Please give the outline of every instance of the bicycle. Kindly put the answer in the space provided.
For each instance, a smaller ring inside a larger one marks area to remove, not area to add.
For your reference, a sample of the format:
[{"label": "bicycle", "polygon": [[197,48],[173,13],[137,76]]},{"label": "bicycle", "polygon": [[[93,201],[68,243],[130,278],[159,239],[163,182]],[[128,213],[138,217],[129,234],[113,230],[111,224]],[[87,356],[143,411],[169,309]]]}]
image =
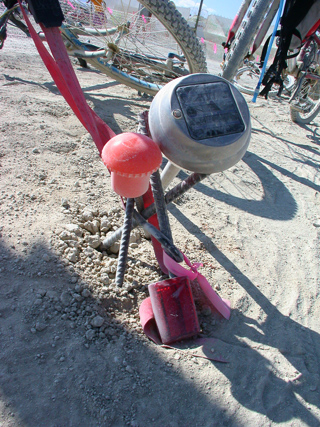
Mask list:
[{"label": "bicycle", "polygon": [[[261,72],[261,68],[258,63],[252,60],[246,59],[243,62],[243,67],[239,68],[235,75],[233,80],[233,84],[243,93],[253,96],[256,87],[260,78]],[[295,84],[295,78],[287,73],[284,79],[284,94],[290,97],[293,88]],[[269,94],[272,96],[276,96],[278,92],[278,88],[272,88]]]},{"label": "bicycle", "polygon": [[[254,82],[258,82],[260,75],[260,67],[252,59],[254,54],[261,45],[279,7],[280,1],[276,0],[267,2],[260,0],[253,1],[251,6],[251,0],[245,0],[242,4],[238,13],[238,19],[235,19],[229,33],[225,44],[227,51],[222,65],[223,71],[223,77],[233,82],[240,90],[250,95],[254,93]],[[320,47],[319,39],[314,28],[303,42],[299,55],[289,51],[289,57],[292,56],[288,68],[282,71],[282,81],[280,86],[276,91],[274,85],[270,93],[281,95],[282,85],[288,97],[291,119],[298,123],[309,123],[316,117],[320,110],[320,87],[319,58],[317,52]]]},{"label": "bicycle", "polygon": [[[93,0],[88,3],[84,3],[78,0],[59,0],[65,19],[60,28],[69,55],[77,58],[81,66],[86,67],[88,63],[103,73],[121,83],[150,95],[155,95],[161,87],[174,78],[193,73],[206,72],[206,64],[205,57],[199,42],[187,23],[171,2],[167,0],[138,0],[141,6],[139,10],[134,9],[130,1],[125,5],[121,3],[121,8],[110,8],[103,0]],[[28,31],[15,12],[18,7],[14,6],[11,10],[6,12],[6,20],[20,28],[28,35]]]}]

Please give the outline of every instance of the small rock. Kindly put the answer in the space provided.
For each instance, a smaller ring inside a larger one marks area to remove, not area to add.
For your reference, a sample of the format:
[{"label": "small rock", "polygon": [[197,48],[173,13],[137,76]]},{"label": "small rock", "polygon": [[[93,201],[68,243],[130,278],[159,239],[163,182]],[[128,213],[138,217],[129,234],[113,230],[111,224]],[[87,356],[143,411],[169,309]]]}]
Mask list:
[{"label": "small rock", "polygon": [[31,151],[35,154],[39,154],[40,152],[41,151],[37,148],[35,148]]},{"label": "small rock", "polygon": [[81,295],[77,293],[74,293],[73,296],[74,299],[79,302],[83,300],[81,299],[83,299]]},{"label": "small rock", "polygon": [[43,331],[47,326],[48,325],[42,322],[36,322],[35,328],[37,332],[38,331],[40,332]]},{"label": "small rock", "polygon": [[120,244],[119,242],[115,242],[110,248],[110,251],[115,254],[118,254],[120,248]]},{"label": "small rock", "polygon": [[95,335],[95,331],[93,329],[89,329],[86,333],[86,339],[91,341],[92,340],[94,339]]},{"label": "small rock", "polygon": [[70,303],[72,298],[70,294],[67,291],[63,292],[60,296],[60,300],[63,305],[68,306]]},{"label": "small rock", "polygon": [[88,245],[94,249],[98,248],[99,247],[101,242],[100,241],[100,237],[95,235],[93,236],[87,236],[85,239],[85,240],[88,244]]},{"label": "small rock", "polygon": [[135,373],[134,372],[133,368],[131,366],[127,365],[125,369],[127,369],[125,370],[131,374]]},{"label": "small rock", "polygon": [[70,233],[74,233],[76,236],[81,237],[82,237],[83,232],[80,226],[79,226],[75,224],[69,224],[65,225],[65,227]]},{"label": "small rock", "polygon": [[87,210],[83,211],[82,215],[82,219],[85,221],[89,221],[93,220],[94,216],[94,212],[91,210]]},{"label": "small rock", "polygon": [[74,239],[77,240],[76,236],[72,236],[72,234],[64,230],[65,231],[62,231],[59,235],[60,239],[64,241],[68,240],[72,240],[72,238],[76,238]]},{"label": "small rock", "polygon": [[94,253],[94,252],[93,248],[89,247],[88,247],[86,248],[85,248],[83,252],[84,252],[84,254],[88,257],[93,257]]},{"label": "small rock", "polygon": [[68,200],[66,198],[62,198],[61,201],[61,206],[65,208],[69,208],[70,206]]},{"label": "small rock", "polygon": [[104,321],[103,317],[102,317],[98,315],[99,316],[95,316],[91,321],[92,322],[90,322],[93,327],[101,327],[104,322]]},{"label": "small rock", "polygon": [[43,260],[47,262],[51,259],[50,258],[48,254],[44,254],[42,257]]},{"label": "small rock", "polygon": [[108,274],[104,273],[106,274],[102,274],[101,277],[101,281],[104,285],[108,285],[110,282],[110,280]]},{"label": "small rock", "polygon": [[78,252],[76,248],[67,248],[65,252],[66,257],[70,262],[75,263],[77,262],[79,258],[78,256]]},{"label": "small rock", "polygon": [[84,223],[83,226],[86,230],[93,234],[94,234],[94,232],[93,223],[90,221],[88,221]]},{"label": "small rock", "polygon": [[92,222],[93,229],[93,233],[95,233],[99,232],[100,226],[100,222],[96,219],[95,218]]},{"label": "small rock", "polygon": [[314,226],[318,228],[319,226],[320,228],[320,220],[316,220],[313,224]]},{"label": "small rock", "polygon": [[100,231],[102,232],[106,232],[110,230],[111,226],[110,222],[105,218],[102,218],[100,225]]},{"label": "small rock", "polygon": [[84,298],[87,298],[91,296],[91,292],[87,289],[84,289],[81,294]]},{"label": "small rock", "polygon": [[81,292],[82,288],[80,284],[77,284],[75,287],[75,292]]}]

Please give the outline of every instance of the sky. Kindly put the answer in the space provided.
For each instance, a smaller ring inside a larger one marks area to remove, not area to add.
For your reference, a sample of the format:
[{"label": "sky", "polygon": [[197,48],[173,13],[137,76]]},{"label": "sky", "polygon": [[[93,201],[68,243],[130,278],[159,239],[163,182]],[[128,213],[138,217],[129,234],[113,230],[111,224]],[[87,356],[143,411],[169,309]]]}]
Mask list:
[{"label": "sky", "polygon": [[[228,18],[233,19],[240,7],[242,0],[204,0],[203,9],[208,11],[210,14],[214,14],[222,16]],[[195,8],[195,11],[197,11],[199,7],[200,3],[199,1],[187,0],[173,0],[177,6]]]}]

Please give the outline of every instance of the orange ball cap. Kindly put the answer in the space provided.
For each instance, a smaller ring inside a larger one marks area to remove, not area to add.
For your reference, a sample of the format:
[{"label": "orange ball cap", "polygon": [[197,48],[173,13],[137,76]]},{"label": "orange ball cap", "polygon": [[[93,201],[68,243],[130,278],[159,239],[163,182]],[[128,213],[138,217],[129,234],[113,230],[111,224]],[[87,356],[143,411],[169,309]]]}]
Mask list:
[{"label": "orange ball cap", "polygon": [[156,143],[151,139],[144,135],[130,132],[117,135],[109,140],[104,147],[101,155],[103,162],[110,171],[122,176],[129,177],[131,178],[144,176],[154,172],[160,167],[162,160],[162,154],[160,149]]}]

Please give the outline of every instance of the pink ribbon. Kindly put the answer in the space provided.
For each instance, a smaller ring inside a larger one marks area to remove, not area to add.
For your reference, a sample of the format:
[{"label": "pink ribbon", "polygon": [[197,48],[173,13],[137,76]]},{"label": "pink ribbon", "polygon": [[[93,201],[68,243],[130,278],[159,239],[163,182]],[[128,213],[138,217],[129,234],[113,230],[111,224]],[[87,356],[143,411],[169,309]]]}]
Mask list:
[{"label": "pink ribbon", "polygon": [[42,29],[45,34],[46,40],[50,47],[53,57],[48,52],[29,20],[20,0],[18,0],[22,12],[30,33],[37,49],[41,57],[57,86],[60,92],[68,103],[80,121],[91,135],[100,153],[106,142],[115,135],[111,128],[91,109],[87,103],[70,61],[58,27],[47,28],[40,24]]},{"label": "pink ribbon", "polygon": [[190,260],[183,254],[184,260],[186,264],[190,267],[190,270],[186,269],[171,258],[164,252],[163,255],[163,260],[165,265],[170,272],[177,276],[184,276],[188,277],[192,281],[197,280],[198,283],[202,291],[207,299],[221,315],[227,319],[229,319],[231,314],[229,301],[221,298],[212,288],[210,284],[205,277],[198,272],[198,268],[202,266],[202,263],[197,263],[191,264]]},{"label": "pink ribbon", "polygon": [[70,7],[75,10],[76,9],[74,5],[68,0],[67,2]]}]

